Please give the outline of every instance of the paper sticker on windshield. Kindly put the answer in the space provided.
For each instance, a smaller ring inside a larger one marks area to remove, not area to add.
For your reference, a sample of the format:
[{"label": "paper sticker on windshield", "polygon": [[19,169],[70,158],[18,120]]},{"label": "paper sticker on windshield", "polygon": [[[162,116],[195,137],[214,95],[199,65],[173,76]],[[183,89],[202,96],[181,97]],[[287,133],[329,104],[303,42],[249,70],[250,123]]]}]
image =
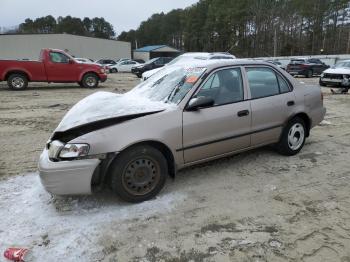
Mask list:
[{"label": "paper sticker on windshield", "polygon": [[185,82],[190,84],[194,84],[195,83],[198,81],[198,76],[188,76]]}]

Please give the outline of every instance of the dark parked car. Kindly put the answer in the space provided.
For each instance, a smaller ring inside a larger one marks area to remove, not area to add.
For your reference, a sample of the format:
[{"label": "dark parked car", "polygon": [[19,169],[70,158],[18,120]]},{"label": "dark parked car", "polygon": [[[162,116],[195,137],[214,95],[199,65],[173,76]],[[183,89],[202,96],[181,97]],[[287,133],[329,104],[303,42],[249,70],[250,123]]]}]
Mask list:
[{"label": "dark parked car", "polygon": [[142,59],[134,59],[132,60],[141,64],[144,64],[146,62]]},{"label": "dark parked car", "polygon": [[145,63],[145,64],[132,68],[131,72],[141,78],[143,73],[150,70],[157,68],[162,67],[166,64],[170,62],[173,58],[171,57],[157,57],[159,58],[154,58]]},{"label": "dark parked car", "polygon": [[329,66],[324,63],[319,59],[311,58],[309,59],[299,58],[297,59],[291,59],[290,63],[287,66],[287,72],[294,76],[295,75],[303,75],[306,77],[311,77],[314,75],[319,75],[325,70],[329,68]]},{"label": "dark parked car", "polygon": [[116,61],[109,59],[101,59],[94,62],[97,63],[101,65],[106,66],[115,65],[116,63]]}]

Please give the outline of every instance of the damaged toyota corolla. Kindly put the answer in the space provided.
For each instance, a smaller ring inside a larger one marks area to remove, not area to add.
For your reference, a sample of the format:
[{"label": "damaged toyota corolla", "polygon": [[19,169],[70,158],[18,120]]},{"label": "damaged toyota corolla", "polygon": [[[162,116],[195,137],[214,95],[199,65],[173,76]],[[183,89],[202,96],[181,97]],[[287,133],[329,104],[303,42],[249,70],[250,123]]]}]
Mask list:
[{"label": "damaged toyota corolla", "polygon": [[57,195],[88,194],[108,186],[124,200],[131,202],[140,202],[153,198],[163,187],[168,176],[174,176],[178,170],[191,165],[211,160],[265,145],[274,144],[276,149],[284,155],[294,155],[301,150],[312,128],[323,120],[325,113],[321,91],[317,86],[305,87],[288,74],[271,64],[262,62],[246,60],[208,61],[192,61],[186,65],[174,65],[162,70],[124,95],[107,92],[98,92],[80,101],[67,113],[50,138],[40,158],[38,167],[41,180],[47,191]]}]

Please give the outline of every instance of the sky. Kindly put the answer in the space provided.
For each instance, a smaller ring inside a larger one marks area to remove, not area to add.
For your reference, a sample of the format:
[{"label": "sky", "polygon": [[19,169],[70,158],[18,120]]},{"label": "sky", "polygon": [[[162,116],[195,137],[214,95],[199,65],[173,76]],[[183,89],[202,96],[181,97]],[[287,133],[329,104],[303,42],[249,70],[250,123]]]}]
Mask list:
[{"label": "sky", "polygon": [[137,29],[140,23],[148,18],[154,13],[167,12],[176,8],[185,8],[199,1],[197,0],[61,0],[57,1],[51,0],[0,0],[0,10],[9,10],[0,14],[0,27],[8,27],[15,26],[23,22],[27,18],[36,19],[34,18],[50,15],[56,17],[69,15],[82,18],[87,17],[103,17],[112,24],[117,35],[126,30]]}]

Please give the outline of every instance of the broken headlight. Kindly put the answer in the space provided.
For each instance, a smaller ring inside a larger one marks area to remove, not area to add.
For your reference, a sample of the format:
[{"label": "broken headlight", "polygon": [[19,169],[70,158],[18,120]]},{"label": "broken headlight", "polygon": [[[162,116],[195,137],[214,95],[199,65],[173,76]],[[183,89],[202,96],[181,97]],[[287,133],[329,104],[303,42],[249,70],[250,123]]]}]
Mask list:
[{"label": "broken headlight", "polygon": [[76,158],[80,157],[87,156],[89,152],[89,148],[90,148],[88,144],[65,144],[63,148],[61,150],[59,154],[59,157],[62,158]]}]

